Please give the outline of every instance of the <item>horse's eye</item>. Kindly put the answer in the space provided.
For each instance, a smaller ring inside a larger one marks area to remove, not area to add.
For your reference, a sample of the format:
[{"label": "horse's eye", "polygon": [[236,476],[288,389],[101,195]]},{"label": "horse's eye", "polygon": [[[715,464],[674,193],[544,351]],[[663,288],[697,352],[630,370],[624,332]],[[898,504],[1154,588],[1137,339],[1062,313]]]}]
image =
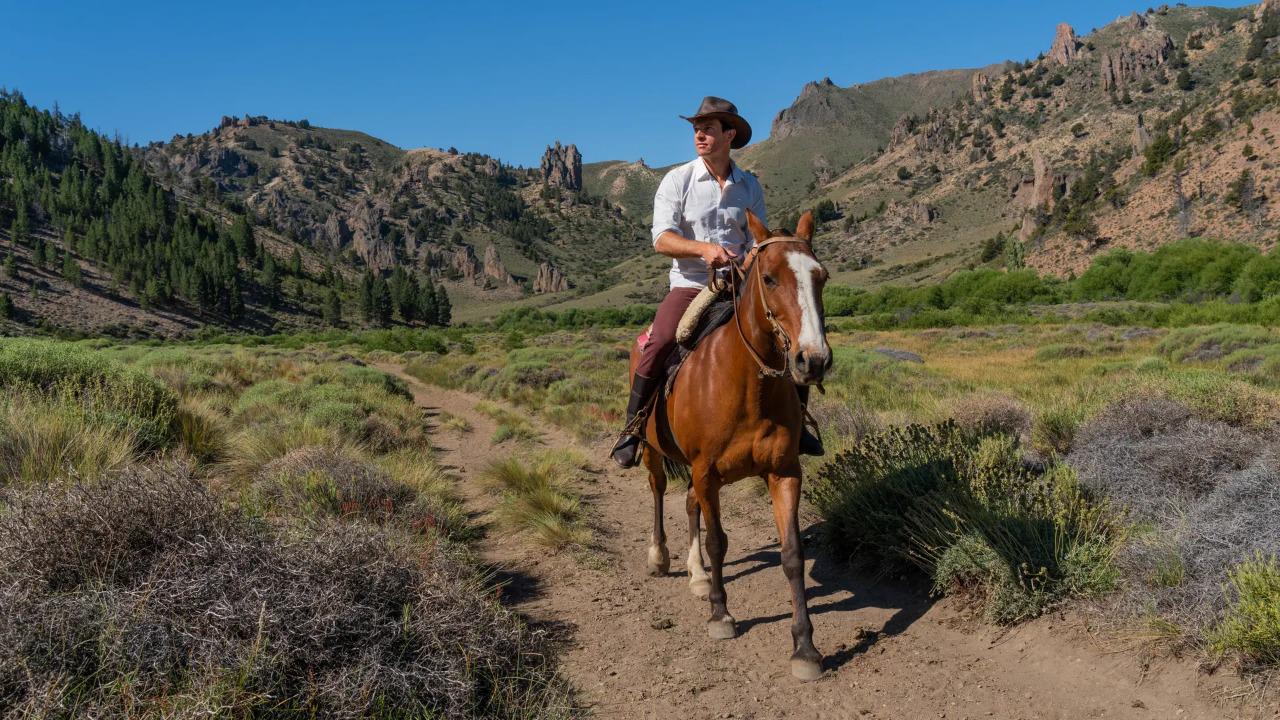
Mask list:
[{"label": "horse's eye", "polygon": [[777,283],[775,279],[771,276],[766,273],[763,277],[764,282],[766,286],[772,288],[776,287]]}]

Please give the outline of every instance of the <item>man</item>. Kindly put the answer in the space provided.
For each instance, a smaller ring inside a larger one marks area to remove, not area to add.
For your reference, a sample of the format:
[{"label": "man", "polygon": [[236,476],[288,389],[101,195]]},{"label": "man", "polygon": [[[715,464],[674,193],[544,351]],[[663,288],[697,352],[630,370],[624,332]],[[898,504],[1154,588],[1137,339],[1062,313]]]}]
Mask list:
[{"label": "man", "polygon": [[[737,167],[730,158],[730,150],[744,147],[751,139],[751,127],[730,101],[708,95],[692,117],[680,116],[692,124],[697,158],[666,173],[655,196],[652,232],[655,251],[673,258],[669,275],[671,291],[659,306],[632,381],[624,434],[616,443],[611,456],[621,467],[632,467],[638,462],[641,430],[632,426],[634,419],[663,380],[665,360],[675,345],[676,328],[686,309],[709,280],[712,272],[744,256],[754,243],[747,228],[747,209],[767,225],[763,192],[756,178]],[[819,440],[806,431],[801,438],[801,453],[821,455],[823,451]],[[808,387],[799,388],[802,402],[807,402]]]}]

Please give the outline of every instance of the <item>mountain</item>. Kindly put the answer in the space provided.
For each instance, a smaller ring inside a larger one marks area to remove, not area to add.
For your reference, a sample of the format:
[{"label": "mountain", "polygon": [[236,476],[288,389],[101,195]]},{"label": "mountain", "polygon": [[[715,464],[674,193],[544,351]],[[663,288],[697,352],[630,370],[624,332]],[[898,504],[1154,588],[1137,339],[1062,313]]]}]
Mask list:
[{"label": "mountain", "polygon": [[765,188],[771,212],[793,209],[817,187],[885,146],[897,121],[905,115],[918,114],[959,101],[969,93],[975,73],[993,74],[1001,65],[976,70],[941,70],[893,77],[847,87],[839,87],[828,78],[806,84],[792,105],[780,111],[773,120],[769,138],[744,149],[738,156],[738,163],[759,176]]},{"label": "mountain", "polygon": [[[1099,252],[1113,247],[1150,248],[1181,237],[1204,236],[1270,246],[1280,207],[1268,199],[1277,189],[1269,171],[1280,163],[1278,93],[1280,19],[1271,4],[1235,9],[1166,6],[1131,15],[1083,35],[1061,24],[1044,54],[1033,60],[970,74],[969,91],[958,100],[897,117],[883,149],[845,169],[814,175],[813,187],[796,202],[796,207],[818,207],[824,219],[818,247],[840,281],[866,285],[934,280],[964,266],[1025,264],[1060,276],[1080,271]],[[770,189],[770,206],[786,208],[775,188],[798,183],[796,167],[813,162],[811,152],[794,143],[787,163],[765,146],[745,158]],[[829,103],[832,114],[820,116],[817,126],[864,126],[848,109]],[[864,144],[827,135],[824,158]],[[839,90],[819,83],[801,94],[813,99]],[[790,109],[778,118],[790,122]]]},{"label": "mountain", "polygon": [[213,195],[225,206],[250,213],[259,222],[325,258],[327,262],[384,271],[397,266],[423,270],[447,286],[463,304],[510,300],[530,294],[596,288],[607,282],[609,267],[650,247],[644,229],[613,204],[583,191],[581,157],[573,145],[548,147],[539,169],[515,168],[482,154],[430,149],[403,150],[360,132],[313,127],[306,121],[293,122],[250,116],[225,119],[210,132],[151,145],[143,154],[155,174],[186,196]]}]

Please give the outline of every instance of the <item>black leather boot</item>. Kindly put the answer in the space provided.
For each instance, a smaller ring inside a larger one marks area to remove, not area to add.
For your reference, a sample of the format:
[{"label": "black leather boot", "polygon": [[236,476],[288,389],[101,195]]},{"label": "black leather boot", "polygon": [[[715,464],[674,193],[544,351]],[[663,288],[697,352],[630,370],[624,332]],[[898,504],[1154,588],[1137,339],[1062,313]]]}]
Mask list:
[{"label": "black leather boot", "polygon": [[637,414],[648,405],[649,398],[661,382],[661,378],[650,378],[636,374],[633,378],[630,396],[626,413],[626,423],[624,431],[611,452],[612,459],[620,466],[624,468],[634,467],[639,462],[639,452],[643,431],[641,427],[634,426]]},{"label": "black leather boot", "polygon": [[[799,453],[803,455],[820,456],[825,455],[825,449],[819,437],[812,433],[802,420],[802,431],[799,443]],[[803,409],[807,410],[810,391],[810,385],[796,385],[797,391]]]}]

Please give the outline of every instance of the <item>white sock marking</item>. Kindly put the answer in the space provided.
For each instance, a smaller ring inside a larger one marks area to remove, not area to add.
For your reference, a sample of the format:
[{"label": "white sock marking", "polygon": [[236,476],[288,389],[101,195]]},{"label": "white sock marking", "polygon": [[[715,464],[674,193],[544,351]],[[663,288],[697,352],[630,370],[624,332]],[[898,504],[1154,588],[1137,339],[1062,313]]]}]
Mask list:
[{"label": "white sock marking", "polygon": [[689,551],[686,562],[687,570],[689,574],[691,584],[698,581],[707,579],[709,575],[704,568],[702,558],[700,542],[700,538],[694,538],[690,545]]}]

